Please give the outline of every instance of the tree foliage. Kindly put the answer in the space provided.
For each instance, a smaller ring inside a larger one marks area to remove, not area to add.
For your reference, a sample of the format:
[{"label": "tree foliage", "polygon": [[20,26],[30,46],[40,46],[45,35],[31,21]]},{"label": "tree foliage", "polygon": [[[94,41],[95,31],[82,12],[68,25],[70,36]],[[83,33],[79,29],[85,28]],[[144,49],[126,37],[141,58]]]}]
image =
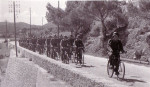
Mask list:
[{"label": "tree foliage", "polygon": [[150,1],[148,0],[140,0],[139,2],[139,6],[141,10],[145,12],[150,11]]},{"label": "tree foliage", "polygon": [[65,14],[65,12],[61,9],[60,9],[53,7],[49,2],[46,7],[47,8],[46,17],[46,18],[48,22],[52,22],[56,24],[60,23],[60,22],[64,16]]},{"label": "tree foliage", "polygon": [[[106,40],[107,34],[109,30],[112,26],[117,29],[118,25],[128,25],[128,19],[122,11],[120,5],[123,4],[116,0],[117,1],[67,1],[66,5],[66,9],[64,10],[60,9],[58,12],[58,8],[55,8],[49,4],[47,4],[47,8],[48,12],[47,11],[46,17],[49,22],[52,21],[56,24],[58,24],[58,23],[66,29],[69,30],[74,33],[75,36],[80,33],[84,36],[90,31],[93,21],[97,21],[101,22],[102,28],[103,29],[100,29],[103,35],[103,40]],[[59,13],[59,18],[58,16]],[[108,20],[111,19],[113,20]]]}]

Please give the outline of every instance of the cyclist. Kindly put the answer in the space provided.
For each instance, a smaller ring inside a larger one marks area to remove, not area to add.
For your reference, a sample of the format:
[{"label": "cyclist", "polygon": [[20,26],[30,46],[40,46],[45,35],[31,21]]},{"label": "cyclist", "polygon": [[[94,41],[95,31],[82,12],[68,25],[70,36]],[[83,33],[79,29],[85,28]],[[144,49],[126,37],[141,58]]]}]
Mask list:
[{"label": "cyclist", "polygon": [[30,49],[30,40],[31,39],[27,38],[27,49]]},{"label": "cyclist", "polygon": [[50,51],[51,47],[50,44],[51,40],[51,36],[50,36],[46,39],[47,49],[47,56],[50,57]]},{"label": "cyclist", "polygon": [[54,36],[51,40],[52,52],[51,57],[54,58],[56,57],[56,52],[53,52],[59,50],[55,48],[58,48],[57,44],[58,46],[57,40],[57,36],[55,34]]},{"label": "cyclist", "polygon": [[39,46],[39,54],[42,54],[42,36],[41,36],[38,41],[38,46],[39,44],[38,48]]},{"label": "cyclist", "polygon": [[[76,53],[76,56],[79,51],[79,54],[81,54],[81,51],[79,50],[83,50],[84,53],[84,45],[81,39],[80,40],[80,36],[77,36],[77,37],[74,43],[75,43],[76,49],[75,55]],[[82,56],[83,55],[79,55],[79,61],[81,65],[82,63]]]},{"label": "cyclist", "polygon": [[36,44],[36,37],[33,36],[32,41],[32,51],[35,52]]},{"label": "cyclist", "polygon": [[67,36],[64,36],[64,39],[61,40],[60,45],[62,54],[61,55],[62,62],[64,62],[64,61],[65,57],[64,59],[65,51],[68,53],[69,50],[67,48],[69,47],[68,38]]},{"label": "cyclist", "polygon": [[72,54],[73,56],[72,50],[73,52],[73,45],[75,40],[73,36],[74,35],[70,35],[70,38],[67,40],[69,40],[69,44],[70,50],[69,55],[70,59]]},{"label": "cyclist", "polygon": [[42,39],[42,54],[46,53],[45,52],[45,47],[46,37],[45,35]]},{"label": "cyclist", "polygon": [[[109,68],[112,68],[115,64],[116,66],[116,68],[114,70],[116,75],[119,75],[118,69],[119,69],[120,53],[120,52],[124,53],[125,52],[123,48],[121,40],[119,38],[119,34],[116,32],[114,32],[113,35],[112,40],[111,38],[108,42],[108,46],[109,45],[112,51],[112,53],[109,57],[109,59],[111,67]],[[112,61],[112,57],[115,57],[116,58],[113,63]]]},{"label": "cyclist", "polygon": [[32,37],[29,37],[29,50],[32,50]]},{"label": "cyclist", "polygon": [[60,53],[61,48],[60,47],[60,43],[63,38],[62,33],[58,39],[57,38],[57,43],[59,56],[61,56]]}]

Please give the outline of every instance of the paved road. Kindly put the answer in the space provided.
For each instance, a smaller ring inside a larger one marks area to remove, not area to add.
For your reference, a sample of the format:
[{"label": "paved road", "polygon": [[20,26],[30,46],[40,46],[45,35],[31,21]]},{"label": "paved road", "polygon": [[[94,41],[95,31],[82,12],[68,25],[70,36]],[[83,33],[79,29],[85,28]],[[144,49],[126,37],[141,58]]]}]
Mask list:
[{"label": "paved road", "polygon": [[[86,67],[82,67],[77,69],[84,71],[82,72],[87,72],[91,74],[92,75],[96,75],[94,76],[101,77],[107,79],[107,81],[110,81],[114,83],[115,84],[120,85],[120,87],[124,86],[129,87],[150,87],[150,68],[149,66],[137,65],[138,64],[125,63],[126,71],[125,79],[121,81],[116,79],[116,76],[112,77],[114,78],[109,78],[107,74],[106,66],[107,64],[107,59],[105,58],[96,57],[88,55],[85,55],[85,63]],[[77,68],[77,67],[74,63],[72,63],[68,65],[75,67],[73,68]],[[47,55],[42,55],[45,56]]]},{"label": "paved road", "polygon": [[[108,81],[110,81],[114,83],[115,84],[119,85],[121,87],[125,87],[123,86],[128,87],[150,87],[150,66],[139,65],[135,64],[127,63],[125,61],[125,67],[126,71],[125,78],[124,80],[117,80],[116,76],[114,74],[113,78],[109,78],[107,74],[107,59],[105,58],[96,57],[89,55],[85,55],[85,66],[81,67],[79,67],[73,63],[70,63],[69,65],[74,67],[75,68],[79,68],[77,69],[84,71],[82,72],[87,72],[98,77],[101,77],[107,80]],[[42,55],[45,56],[47,55]]]},{"label": "paved road", "polygon": [[[106,67],[107,63],[107,59],[105,58],[96,57],[88,55],[85,55],[85,62],[86,67],[78,68],[79,69],[83,71],[83,72],[85,71],[90,73],[99,77],[102,77],[106,79],[110,80],[114,82],[114,84],[123,85],[127,86],[128,87],[150,87],[150,67],[137,65],[129,63],[125,63],[126,71],[125,79],[121,81],[119,79],[119,82],[116,78],[116,76],[112,77],[114,78],[109,78],[107,74],[107,69],[106,71],[107,65]],[[69,64],[72,66],[76,68],[76,65],[74,64]]]}]

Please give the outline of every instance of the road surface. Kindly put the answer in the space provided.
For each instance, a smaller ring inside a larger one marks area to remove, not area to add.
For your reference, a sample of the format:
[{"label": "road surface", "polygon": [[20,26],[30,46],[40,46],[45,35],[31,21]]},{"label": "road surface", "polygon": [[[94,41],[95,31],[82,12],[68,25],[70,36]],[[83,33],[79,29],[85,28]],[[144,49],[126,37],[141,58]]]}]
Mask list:
[{"label": "road surface", "polygon": [[[105,58],[96,57],[88,55],[85,55],[85,62],[86,67],[79,68],[77,68],[82,70],[88,72],[99,77],[103,77],[110,80],[114,82],[114,84],[123,85],[127,86],[128,87],[150,87],[150,67],[146,66],[142,66],[129,63],[125,63],[126,73],[125,75],[125,79],[121,81],[119,79],[119,81],[117,80],[115,75],[114,74],[113,78],[109,78],[107,74],[107,59]],[[69,64],[72,66],[76,67],[76,65],[74,64]]]},{"label": "road surface", "polygon": [[[122,80],[117,80],[116,76],[114,74],[113,78],[109,78],[107,74],[107,60],[106,58],[96,57],[89,55],[84,55],[85,57],[85,67],[78,68],[78,69],[84,71],[82,72],[87,72],[98,77],[101,77],[107,79],[109,81],[113,82],[115,84],[120,85],[120,87],[124,86],[129,87],[150,87],[150,66],[139,65],[135,64],[127,63],[125,61],[125,66],[126,70],[125,79],[121,81]],[[75,67],[73,68],[77,68],[77,65],[73,64],[75,63],[71,63],[68,65]],[[45,56],[47,55],[42,55]],[[61,61],[60,62],[61,64]]]},{"label": "road surface", "polygon": [[[91,75],[95,75],[95,76],[104,78],[109,81],[111,81],[115,84],[119,85],[121,87],[125,86],[128,87],[150,87],[150,66],[139,65],[130,63],[123,62],[125,63],[125,67],[126,71],[125,74],[125,78],[122,80],[117,80],[117,78],[114,74],[113,77],[114,78],[109,78],[107,74],[107,60],[108,62],[107,58],[97,57],[89,55],[84,55],[85,57],[85,66],[79,68],[73,63],[71,63],[68,65],[75,67],[73,68],[78,68],[78,69],[84,71],[82,72],[87,72],[91,74]],[[45,56],[47,55],[42,55]]]}]

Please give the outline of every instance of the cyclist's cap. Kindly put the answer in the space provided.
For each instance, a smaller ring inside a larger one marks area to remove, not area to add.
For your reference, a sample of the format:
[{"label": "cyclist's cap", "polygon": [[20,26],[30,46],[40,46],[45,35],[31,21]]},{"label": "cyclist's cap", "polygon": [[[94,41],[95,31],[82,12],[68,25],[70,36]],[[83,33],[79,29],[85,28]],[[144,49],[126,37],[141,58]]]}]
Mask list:
[{"label": "cyclist's cap", "polygon": [[70,35],[70,37],[73,37],[73,35]]},{"label": "cyclist's cap", "polygon": [[67,38],[67,36],[64,36],[64,38]]},{"label": "cyclist's cap", "polygon": [[113,36],[117,35],[119,38],[119,35],[116,31],[115,33],[114,31]]},{"label": "cyclist's cap", "polygon": [[80,38],[80,35],[78,35],[77,38]]}]

